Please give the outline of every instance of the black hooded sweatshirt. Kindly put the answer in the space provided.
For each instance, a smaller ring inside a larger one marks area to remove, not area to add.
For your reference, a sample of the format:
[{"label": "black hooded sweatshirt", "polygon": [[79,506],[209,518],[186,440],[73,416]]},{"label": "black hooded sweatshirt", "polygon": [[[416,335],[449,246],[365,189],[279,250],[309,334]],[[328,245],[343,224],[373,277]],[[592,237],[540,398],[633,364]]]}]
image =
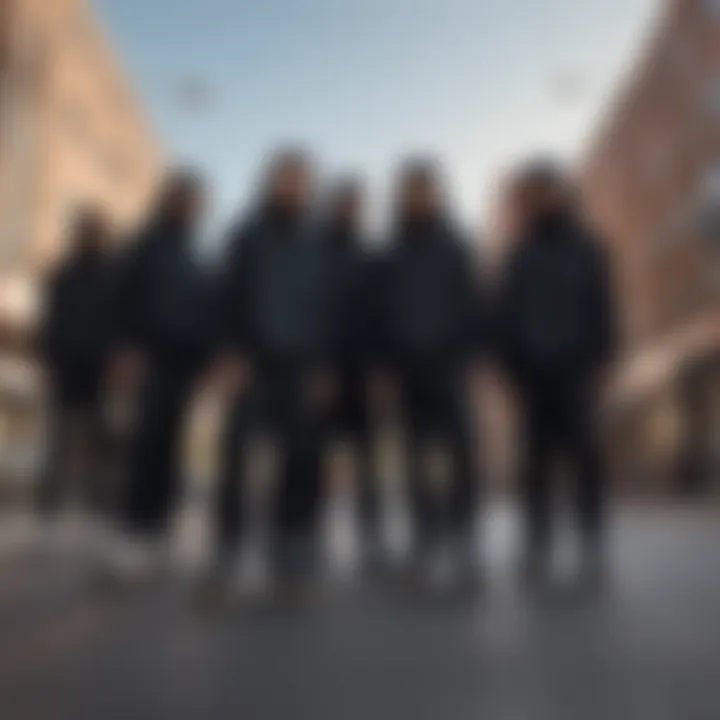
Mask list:
[{"label": "black hooded sweatshirt", "polygon": [[549,376],[579,377],[599,369],[610,359],[616,343],[609,260],[602,244],[571,215],[558,213],[538,221],[521,240],[509,259],[499,296],[496,323],[496,334],[501,354],[506,366],[519,380],[542,379]]},{"label": "black hooded sweatshirt", "polygon": [[61,265],[47,283],[45,313],[39,336],[40,353],[45,360],[59,370],[71,370],[78,367],[87,370],[95,369],[99,370],[106,360],[111,341],[111,323],[114,280],[109,259],[99,251],[75,254]]},{"label": "black hooded sweatshirt", "polygon": [[231,235],[221,283],[219,315],[221,319],[220,345],[224,349],[261,362],[267,359],[316,364],[331,363],[336,353],[331,302],[332,294],[331,275],[327,256],[317,234],[300,215],[293,216],[265,208]]},{"label": "black hooded sweatshirt", "polygon": [[349,229],[328,227],[323,234],[324,249],[330,278],[332,325],[335,334],[334,343],[338,362],[344,366],[362,364],[365,354],[369,319],[367,315],[367,285],[369,281],[370,258],[359,233]]},{"label": "black hooded sweatshirt", "polygon": [[373,305],[371,329],[375,361],[403,367],[430,362],[440,367],[458,367],[478,352],[481,339],[479,296],[468,247],[459,234],[443,220],[430,220],[421,224],[401,226],[375,264],[373,286],[369,292],[369,300]]},{"label": "black hooded sweatshirt", "polygon": [[139,347],[157,356],[176,358],[191,357],[196,358],[207,350],[212,338],[209,328],[209,275],[197,257],[190,229],[165,219],[158,219],[149,224],[119,260],[119,280],[115,303],[115,341],[121,344]]}]

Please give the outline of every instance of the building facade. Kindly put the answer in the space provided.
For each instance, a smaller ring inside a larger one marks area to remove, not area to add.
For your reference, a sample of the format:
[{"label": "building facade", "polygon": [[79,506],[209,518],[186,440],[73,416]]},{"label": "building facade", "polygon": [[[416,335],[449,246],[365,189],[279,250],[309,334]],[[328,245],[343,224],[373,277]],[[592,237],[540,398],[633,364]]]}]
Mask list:
[{"label": "building facade", "polygon": [[[627,445],[628,475],[658,479],[661,466],[675,478],[688,442],[698,436],[697,412],[705,414],[703,449],[693,448],[693,454],[708,453],[708,466],[720,440],[720,167],[720,0],[671,0],[662,4],[661,11],[639,60],[604,118],[583,166],[583,187],[590,213],[608,241],[614,254],[624,350],[615,399],[620,416],[613,426]],[[703,404],[713,406],[693,410],[690,398],[698,381],[689,381],[702,369]]]},{"label": "building facade", "polygon": [[0,459],[0,474],[18,476],[6,463],[27,466],[27,457],[38,454],[38,417],[40,384],[33,363],[28,361],[34,331],[41,312],[41,287],[49,268],[63,254],[69,224],[78,208],[92,206],[102,210],[120,237],[142,218],[152,197],[161,171],[161,154],[157,142],[87,0],[0,0]]},{"label": "building facade", "polygon": [[77,208],[93,204],[102,209],[120,232],[129,227],[144,213],[157,181],[160,165],[160,150],[117,60],[108,45],[87,0],[0,0],[4,17],[0,74],[2,89],[0,124],[0,275],[4,284],[0,305],[6,310],[31,311],[34,281],[63,253],[67,226]]}]

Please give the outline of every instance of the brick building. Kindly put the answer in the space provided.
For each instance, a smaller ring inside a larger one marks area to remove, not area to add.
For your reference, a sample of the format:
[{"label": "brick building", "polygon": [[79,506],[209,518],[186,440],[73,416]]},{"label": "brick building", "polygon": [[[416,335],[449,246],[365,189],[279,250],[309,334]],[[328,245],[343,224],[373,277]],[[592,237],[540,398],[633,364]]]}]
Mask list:
[{"label": "brick building", "polygon": [[[584,190],[590,212],[611,244],[616,263],[625,352],[616,396],[618,444],[627,444],[626,469],[636,477],[658,478],[659,467],[674,468],[689,441],[697,443],[692,452],[707,454],[706,467],[720,440],[720,0],[671,0],[663,4],[644,51],[603,121],[583,167]],[[689,397],[702,397],[703,409],[693,408]],[[699,429],[698,412],[706,418]]]},{"label": "brick building", "polygon": [[119,230],[132,225],[144,211],[157,181],[160,159],[158,145],[127,82],[86,0],[0,0],[4,21],[0,27],[0,78],[2,98],[0,117],[0,277],[3,283],[0,310],[30,311],[34,279],[62,253],[66,226],[75,209],[89,203],[101,206]]},{"label": "brick building", "polygon": [[68,224],[77,208],[94,204],[103,210],[120,236],[141,218],[155,189],[161,166],[160,150],[117,59],[108,45],[87,0],[0,0],[0,441],[1,473],[13,455],[36,452],[38,387],[32,364],[27,361],[27,345],[39,314],[39,290],[43,276],[63,252]]}]

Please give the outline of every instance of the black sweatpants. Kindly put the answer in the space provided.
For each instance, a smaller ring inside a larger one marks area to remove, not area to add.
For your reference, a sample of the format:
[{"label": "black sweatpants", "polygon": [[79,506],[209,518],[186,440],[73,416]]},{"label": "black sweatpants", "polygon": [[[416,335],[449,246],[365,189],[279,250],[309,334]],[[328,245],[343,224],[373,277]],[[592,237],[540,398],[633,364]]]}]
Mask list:
[{"label": "black sweatpants", "polygon": [[368,407],[364,373],[358,363],[344,362],[338,366],[338,392],[328,423],[328,442],[340,440],[350,442],[357,465],[361,525],[364,531],[372,533],[377,530],[379,508],[378,503],[377,481],[373,460],[373,440]]},{"label": "black sweatpants", "polygon": [[307,371],[296,361],[271,359],[262,362],[249,392],[234,405],[227,420],[221,448],[221,475],[216,508],[219,552],[224,553],[233,552],[242,537],[246,515],[246,480],[245,475],[250,444],[262,433],[270,436],[280,451],[281,462],[275,499],[274,520],[278,543],[297,537],[311,538],[317,526],[320,496],[320,462],[326,419],[308,405],[306,394]]},{"label": "black sweatpants", "polygon": [[[479,476],[476,460],[474,430],[471,409],[468,402],[464,376],[461,372],[433,363],[407,366],[402,374],[403,412],[407,438],[407,465],[409,477],[412,508],[419,546],[441,533],[465,533],[470,530],[475,514],[479,497]],[[441,449],[450,465],[449,488],[434,488],[427,452],[433,445]]]},{"label": "black sweatpants", "polygon": [[574,476],[577,518],[584,542],[591,546],[599,542],[602,529],[604,480],[595,422],[596,404],[593,391],[589,387],[589,383],[561,377],[549,377],[526,384],[522,393],[525,443],[522,477],[522,487],[528,546],[529,551],[543,553],[547,551],[551,538],[551,521],[552,463],[561,455],[567,461]]},{"label": "black sweatpants", "polygon": [[199,361],[186,357],[170,357],[155,360],[146,378],[135,435],[132,443],[127,494],[126,521],[130,530],[145,536],[158,536],[165,531],[181,485],[182,477],[181,463],[183,431],[192,392],[199,368]]},{"label": "black sweatpants", "polygon": [[57,511],[70,492],[75,492],[87,508],[99,512],[107,512],[111,510],[112,501],[108,484],[107,447],[108,434],[104,416],[100,381],[101,373],[99,364],[83,365],[74,363],[71,367],[54,369],[50,394],[47,400],[47,457],[38,487],[38,503],[41,514],[51,514]]}]

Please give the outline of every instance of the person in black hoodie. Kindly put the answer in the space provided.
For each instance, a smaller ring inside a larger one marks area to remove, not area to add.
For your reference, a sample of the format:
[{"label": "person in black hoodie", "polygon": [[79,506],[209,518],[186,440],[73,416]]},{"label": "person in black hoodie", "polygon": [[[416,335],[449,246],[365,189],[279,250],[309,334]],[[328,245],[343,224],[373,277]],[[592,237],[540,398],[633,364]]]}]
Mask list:
[{"label": "person in black hoodie", "polygon": [[[469,397],[469,372],[479,349],[480,330],[478,326],[479,296],[470,250],[447,216],[438,170],[431,162],[409,161],[400,173],[397,226],[383,257],[378,261],[371,296],[375,308],[372,326],[374,362],[379,368],[383,393],[395,386],[408,436],[408,468],[415,527],[415,558],[425,579],[434,581],[437,572],[443,573],[449,545],[454,570],[470,581],[478,570],[474,529],[478,496],[478,474],[475,459],[475,436]],[[449,486],[439,492],[429,453],[430,448],[439,444],[450,467]]]},{"label": "person in black hoodie", "polygon": [[218,570],[221,580],[227,580],[234,565],[237,547],[245,529],[245,466],[251,440],[258,431],[269,432],[279,449],[280,464],[275,507],[274,567],[283,581],[305,578],[316,562],[315,534],[320,498],[320,457],[323,428],[332,394],[332,365],[335,353],[328,266],[321,242],[309,221],[313,176],[311,161],[302,151],[280,152],[271,163],[260,207],[231,235],[225,267],[220,311],[223,321],[221,336],[222,374],[235,399],[223,438],[221,482],[218,497]]},{"label": "person in black hoodie", "polygon": [[533,164],[523,176],[519,189],[526,226],[509,258],[500,289],[497,332],[504,365],[519,398],[524,428],[525,452],[522,483],[527,529],[525,568],[531,580],[543,580],[550,546],[550,462],[558,451],[566,454],[576,474],[578,516],[585,552],[585,568],[594,575],[600,570],[604,480],[596,431],[596,415],[600,382],[613,352],[615,337],[609,262],[606,251],[573,207],[571,188],[560,167],[545,161]]},{"label": "person in black hoodie", "polygon": [[332,288],[332,305],[335,315],[332,326],[337,329],[335,367],[337,392],[333,405],[329,430],[331,439],[349,442],[354,458],[354,472],[359,493],[360,515],[364,549],[372,555],[378,549],[378,503],[372,457],[372,438],[366,393],[366,343],[368,318],[365,295],[371,266],[362,235],[361,226],[364,198],[363,187],[357,179],[346,179],[336,183],[330,193],[324,226],[323,238],[330,268]]},{"label": "person in black hoodie", "polygon": [[115,374],[138,389],[139,411],[130,450],[128,488],[122,521],[125,529],[132,533],[137,552],[123,553],[130,572],[152,560],[156,544],[165,538],[169,517],[179,490],[182,429],[191,396],[208,351],[208,302],[205,276],[197,255],[195,236],[204,206],[204,189],[196,173],[184,170],[171,173],[161,189],[156,210],[123,259],[116,299],[115,338],[116,347]]},{"label": "person in black hoodie", "polygon": [[46,288],[46,307],[39,340],[41,360],[44,366],[50,423],[48,463],[39,485],[39,501],[41,512],[52,513],[58,509],[69,484],[80,482],[71,470],[82,457],[84,483],[81,489],[84,502],[93,510],[108,511],[108,489],[104,484],[103,462],[104,434],[102,387],[110,352],[110,325],[112,302],[112,272],[108,257],[110,230],[105,217],[95,209],[84,209],[77,215],[71,242],[71,252],[53,274]]}]

